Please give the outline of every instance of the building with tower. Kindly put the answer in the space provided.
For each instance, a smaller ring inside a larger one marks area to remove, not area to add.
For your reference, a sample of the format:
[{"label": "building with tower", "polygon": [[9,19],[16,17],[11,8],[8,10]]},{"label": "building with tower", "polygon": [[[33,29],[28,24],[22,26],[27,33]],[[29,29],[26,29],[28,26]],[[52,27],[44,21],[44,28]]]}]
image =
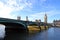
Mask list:
[{"label": "building with tower", "polygon": [[53,22],[53,26],[55,26],[60,27],[60,20],[54,20]]},{"label": "building with tower", "polygon": [[44,19],[44,23],[47,23],[47,14],[45,14]]}]

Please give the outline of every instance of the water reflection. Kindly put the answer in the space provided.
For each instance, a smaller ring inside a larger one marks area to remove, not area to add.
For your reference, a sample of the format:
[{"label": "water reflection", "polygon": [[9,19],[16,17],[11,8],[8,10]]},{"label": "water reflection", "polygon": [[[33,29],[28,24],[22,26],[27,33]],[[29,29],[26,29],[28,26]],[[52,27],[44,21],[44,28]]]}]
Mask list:
[{"label": "water reflection", "polygon": [[0,24],[0,38],[4,38],[5,34],[5,25]]},{"label": "water reflection", "polygon": [[10,32],[7,34],[6,35],[4,40],[26,40],[26,33],[22,33],[18,32],[20,33],[16,32]]},{"label": "water reflection", "polygon": [[0,40],[60,40],[60,35],[59,31],[60,33],[60,28],[52,28],[54,27],[47,29],[49,30],[42,31],[38,31],[34,30],[36,31],[24,32],[18,32],[14,31],[8,32],[5,30],[5,26],[0,24]]}]

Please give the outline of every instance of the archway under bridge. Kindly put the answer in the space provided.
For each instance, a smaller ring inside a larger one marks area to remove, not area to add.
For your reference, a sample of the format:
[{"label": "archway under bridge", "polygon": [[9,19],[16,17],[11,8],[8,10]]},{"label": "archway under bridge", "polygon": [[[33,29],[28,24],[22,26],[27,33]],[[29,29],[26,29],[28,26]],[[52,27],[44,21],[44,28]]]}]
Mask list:
[{"label": "archway under bridge", "polygon": [[5,31],[18,31],[16,32],[21,31],[27,31],[27,30],[23,24],[16,23],[10,22],[0,22],[0,24],[5,25]]}]

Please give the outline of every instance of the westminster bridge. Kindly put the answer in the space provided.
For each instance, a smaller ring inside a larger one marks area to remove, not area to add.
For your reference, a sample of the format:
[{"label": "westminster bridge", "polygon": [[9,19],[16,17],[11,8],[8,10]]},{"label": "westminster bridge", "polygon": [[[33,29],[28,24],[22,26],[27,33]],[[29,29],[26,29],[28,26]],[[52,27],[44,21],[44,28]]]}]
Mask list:
[{"label": "westminster bridge", "polygon": [[[29,21],[18,20],[5,18],[0,18],[0,24],[2,24],[6,26],[5,29],[12,29],[10,30],[15,29],[17,30],[18,29],[22,31],[23,30],[27,31],[28,30],[28,26],[33,24],[37,24],[38,25],[37,22]],[[42,22],[38,23],[41,24],[38,26],[42,25],[46,24]]]}]

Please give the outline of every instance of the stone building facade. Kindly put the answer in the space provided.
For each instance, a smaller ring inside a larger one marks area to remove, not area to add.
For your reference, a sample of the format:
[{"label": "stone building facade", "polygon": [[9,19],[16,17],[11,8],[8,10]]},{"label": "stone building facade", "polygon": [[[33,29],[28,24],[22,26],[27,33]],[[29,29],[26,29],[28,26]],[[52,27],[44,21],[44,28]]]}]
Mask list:
[{"label": "stone building facade", "polygon": [[47,14],[45,14],[44,19],[44,23],[47,23]]},{"label": "stone building facade", "polygon": [[54,26],[56,26],[60,27],[60,20],[54,20],[53,22]]}]

